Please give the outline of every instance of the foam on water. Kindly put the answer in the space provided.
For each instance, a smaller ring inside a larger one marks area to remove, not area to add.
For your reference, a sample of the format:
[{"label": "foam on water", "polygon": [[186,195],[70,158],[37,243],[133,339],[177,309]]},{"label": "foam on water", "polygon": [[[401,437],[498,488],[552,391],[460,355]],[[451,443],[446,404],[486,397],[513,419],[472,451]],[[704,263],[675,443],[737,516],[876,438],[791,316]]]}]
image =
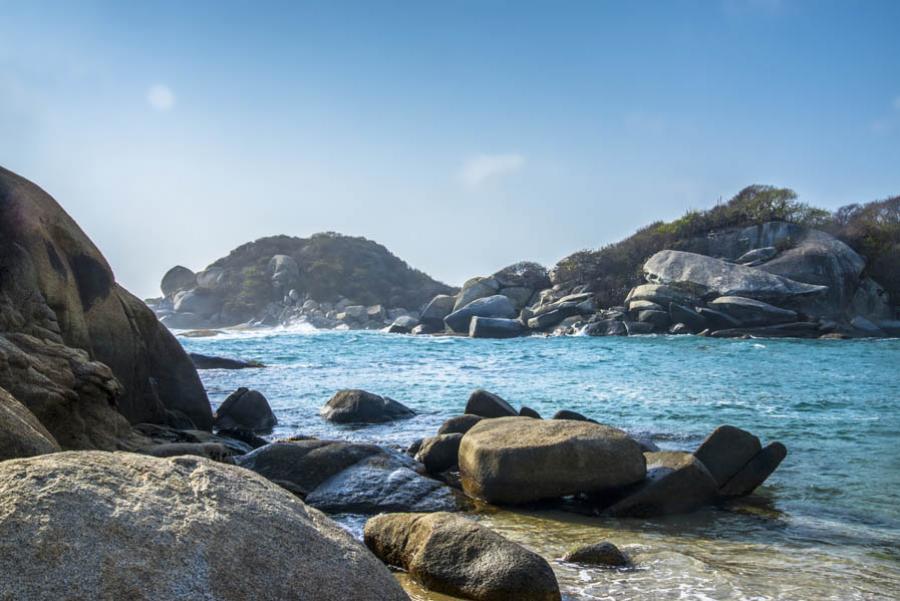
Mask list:
[{"label": "foam on water", "polygon": [[[726,340],[692,337],[591,338],[587,337],[481,340],[390,335],[374,332],[302,331],[229,332],[212,338],[180,339],[190,351],[264,361],[266,369],[200,372],[215,406],[239,385],[264,391],[280,421],[274,437],[298,433],[403,446],[435,431],[443,420],[460,412],[471,389],[482,386],[548,416],[560,408],[570,408],[635,433],[650,433],[662,448],[691,450],[718,424],[729,423],[751,430],[765,442],[780,439],[789,449],[787,460],[755,497],[731,507],[663,520],[614,520],[504,511],[476,516],[494,528],[551,559],[560,557],[571,544],[609,539],[634,554],[638,569],[622,571],[593,569],[552,562],[568,599],[900,599],[900,340]],[[318,409],[337,389],[359,387],[393,397],[420,412],[414,419],[362,428],[334,426],[318,417]],[[408,584],[413,598],[435,600],[443,598]],[[342,518],[352,531],[361,529],[361,519]]]}]

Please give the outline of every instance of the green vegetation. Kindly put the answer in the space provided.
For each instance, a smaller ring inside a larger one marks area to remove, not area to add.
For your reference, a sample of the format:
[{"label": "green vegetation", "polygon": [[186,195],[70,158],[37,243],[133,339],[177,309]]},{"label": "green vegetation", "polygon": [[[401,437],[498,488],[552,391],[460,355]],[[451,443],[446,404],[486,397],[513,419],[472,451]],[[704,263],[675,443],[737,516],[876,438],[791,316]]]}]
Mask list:
[{"label": "green vegetation", "polygon": [[630,289],[643,281],[641,269],[645,261],[657,251],[669,249],[703,252],[704,239],[710,232],[750,226],[772,221],[781,221],[826,230],[847,243],[868,260],[867,274],[887,289],[893,299],[900,299],[900,197],[858,205],[849,205],[832,213],[798,201],[794,190],[754,184],[742,190],[730,200],[705,211],[692,210],[673,222],[655,222],[639,230],[630,237],[595,251],[583,250],[561,260],[554,270],[554,281],[587,284],[597,295],[602,307],[621,304]]}]

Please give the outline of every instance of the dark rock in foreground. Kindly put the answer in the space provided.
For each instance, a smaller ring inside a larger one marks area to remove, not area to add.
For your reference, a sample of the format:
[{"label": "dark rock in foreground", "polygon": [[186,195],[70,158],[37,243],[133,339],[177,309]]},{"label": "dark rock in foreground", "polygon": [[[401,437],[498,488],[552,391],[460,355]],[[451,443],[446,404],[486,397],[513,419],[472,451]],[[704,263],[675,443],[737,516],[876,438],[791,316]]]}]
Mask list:
[{"label": "dark rock in foreground", "polygon": [[60,598],[73,599],[148,601],[183,599],[215,599],[221,601],[312,599],[319,601],[399,601],[409,599],[384,565],[335,523],[279,487],[247,471],[193,457],[158,459],[127,453],[81,452],[63,453],[0,463],[0,574],[0,596],[19,601],[41,601]]},{"label": "dark rock in foreground", "polygon": [[520,601],[559,601],[561,597],[558,584],[552,569],[544,559],[473,521],[449,513],[438,513],[429,515],[401,514],[385,514],[371,518],[365,525],[365,544],[379,557],[388,564],[403,568],[415,579],[431,590],[464,598],[485,601],[515,600]]},{"label": "dark rock in foreground", "polygon": [[606,514],[618,517],[653,517],[694,511],[710,503],[715,499],[717,483],[701,461],[690,453],[678,452],[645,453],[647,465],[646,479],[627,492],[625,498],[606,510]]},{"label": "dark rock in foreground", "polygon": [[422,463],[430,474],[437,474],[458,467],[458,452],[463,433],[442,434],[424,439],[414,459]]},{"label": "dark rock in foreground", "polygon": [[694,454],[706,467],[715,480],[718,486],[723,486],[749,462],[761,449],[760,441],[757,437],[746,431],[729,425],[724,425],[715,429],[701,444]]},{"label": "dark rock in foreground", "polygon": [[352,389],[339,391],[321,408],[320,413],[326,420],[338,423],[382,423],[400,419],[413,417],[415,412],[402,404],[388,397],[384,397],[362,390]]}]

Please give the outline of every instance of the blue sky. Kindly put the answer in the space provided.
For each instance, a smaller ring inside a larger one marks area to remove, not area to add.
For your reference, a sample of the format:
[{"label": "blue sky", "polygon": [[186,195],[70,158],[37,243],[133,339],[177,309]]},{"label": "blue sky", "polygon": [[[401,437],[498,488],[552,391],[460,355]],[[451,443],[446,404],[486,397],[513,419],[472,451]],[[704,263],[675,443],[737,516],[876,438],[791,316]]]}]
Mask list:
[{"label": "blue sky", "polygon": [[198,270],[245,241],[272,234],[306,235],[327,229],[378,240],[414,266],[454,285],[522,258],[552,264],[570,252],[618,240],[649,221],[674,218],[688,209],[708,207],[753,182],[790,186],[807,202],[830,208],[900,193],[900,2],[749,0],[642,2],[239,2],[0,2],[0,164],[41,184],[59,200],[103,250],[123,284],[142,296],[156,295],[160,276],[177,262]]}]

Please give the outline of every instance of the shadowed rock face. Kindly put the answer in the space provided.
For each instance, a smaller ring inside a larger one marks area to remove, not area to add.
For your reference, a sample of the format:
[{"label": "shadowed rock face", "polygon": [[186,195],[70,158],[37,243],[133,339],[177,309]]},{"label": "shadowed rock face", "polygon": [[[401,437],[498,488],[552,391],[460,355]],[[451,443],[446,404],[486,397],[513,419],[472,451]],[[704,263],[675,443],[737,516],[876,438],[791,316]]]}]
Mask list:
[{"label": "shadowed rock face", "polygon": [[164,422],[175,416],[190,418],[200,428],[210,428],[212,419],[209,402],[194,368],[181,346],[144,303],[116,284],[108,263],[81,229],[49,195],[32,183],[0,167],[0,369],[0,383],[28,407],[65,448],[114,448],[128,433],[127,424],[118,414],[133,422]]},{"label": "shadowed rock face", "polygon": [[128,453],[81,452],[55,454],[0,463],[0,548],[0,597],[22,601],[52,599],[152,601],[182,599],[213,599],[227,601],[302,599],[380,601],[400,601],[408,598],[384,565],[339,526],[286,491],[246,470],[194,457],[159,459]]},{"label": "shadowed rock face", "polygon": [[0,388],[0,461],[15,458],[29,457],[59,451],[60,447],[51,434],[44,428],[33,414],[4,389]]}]

